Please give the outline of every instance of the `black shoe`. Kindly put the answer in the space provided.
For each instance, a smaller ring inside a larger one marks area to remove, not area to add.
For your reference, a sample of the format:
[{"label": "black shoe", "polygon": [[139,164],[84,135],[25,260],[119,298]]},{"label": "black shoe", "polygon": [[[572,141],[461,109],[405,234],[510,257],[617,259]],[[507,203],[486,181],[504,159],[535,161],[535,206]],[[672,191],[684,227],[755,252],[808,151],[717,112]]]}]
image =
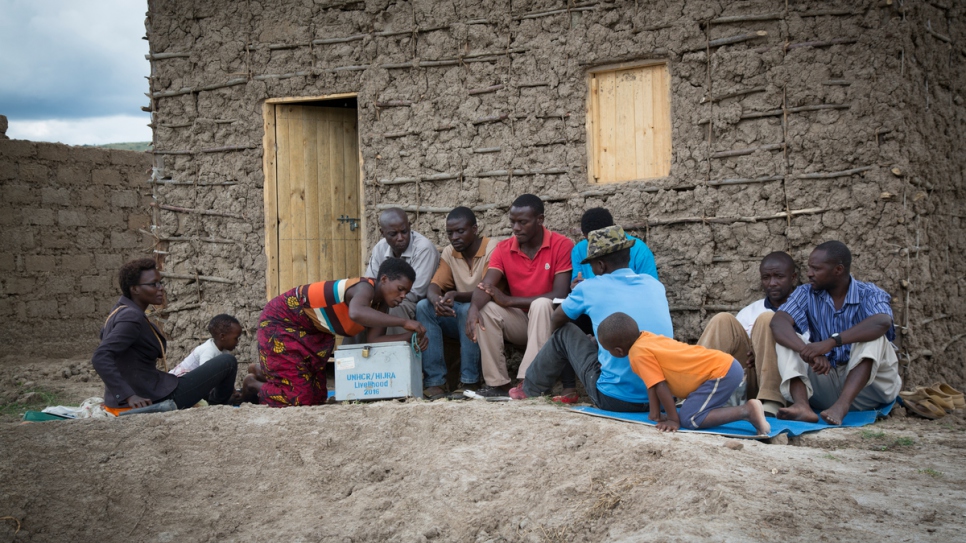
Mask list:
[{"label": "black shoe", "polygon": [[504,390],[503,388],[484,385],[484,386],[475,391],[476,396],[481,397],[485,399],[490,398],[509,398],[508,390]]}]

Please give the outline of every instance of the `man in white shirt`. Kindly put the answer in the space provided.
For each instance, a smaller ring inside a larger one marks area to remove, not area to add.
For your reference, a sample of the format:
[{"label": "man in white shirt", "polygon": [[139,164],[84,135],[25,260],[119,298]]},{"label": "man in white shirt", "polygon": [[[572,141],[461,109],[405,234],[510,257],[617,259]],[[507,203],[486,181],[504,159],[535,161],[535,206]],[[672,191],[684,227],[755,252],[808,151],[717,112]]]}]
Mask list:
[{"label": "man in white shirt", "polygon": [[[720,313],[711,318],[697,344],[731,354],[745,369],[745,397],[760,399],[768,416],[776,416],[778,410],[786,405],[780,390],[781,378],[776,369],[778,364],[764,362],[776,359],[775,341],[770,328],[771,320],[775,313],[799,284],[798,266],[786,252],[777,251],[764,256],[759,267],[761,287],[766,296],[746,306],[735,316],[728,313]],[[746,398],[733,398],[731,403],[738,403]]]},{"label": "man in white shirt", "polygon": [[[376,278],[380,266],[388,257],[401,258],[412,266],[416,273],[416,279],[410,291],[403,302],[396,307],[389,310],[390,315],[410,320],[416,320],[416,303],[425,298],[431,280],[439,264],[440,255],[434,243],[419,233],[411,231],[409,218],[401,208],[391,208],[383,211],[379,217],[379,227],[383,238],[374,246],[364,277]],[[389,335],[406,332],[400,328],[390,328],[385,332]]]}]

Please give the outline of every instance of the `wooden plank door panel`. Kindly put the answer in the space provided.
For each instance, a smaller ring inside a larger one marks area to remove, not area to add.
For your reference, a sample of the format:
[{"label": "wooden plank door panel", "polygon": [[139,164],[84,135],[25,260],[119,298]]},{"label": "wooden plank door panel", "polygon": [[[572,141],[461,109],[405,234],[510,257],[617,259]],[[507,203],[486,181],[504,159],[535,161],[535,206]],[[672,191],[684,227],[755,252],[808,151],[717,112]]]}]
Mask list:
[{"label": "wooden plank door panel", "polygon": [[[266,159],[266,249],[269,261],[267,287],[269,298],[300,284],[361,275],[361,225],[352,231],[348,223],[338,221],[339,217],[361,218],[359,180],[357,110],[345,108],[329,108],[291,104],[278,104],[271,113],[266,112],[266,131],[274,124],[274,138],[266,136],[266,153],[274,152],[271,160]],[[268,146],[273,138],[275,145]],[[274,164],[273,172],[267,171]]]},{"label": "wooden plank door panel", "polygon": [[345,176],[343,180],[344,194],[344,208],[350,217],[358,218],[357,226],[353,231],[348,224],[340,224],[345,241],[345,266],[342,277],[360,276],[364,271],[362,264],[362,231],[361,196],[360,192],[361,182],[361,169],[358,130],[358,116],[355,110],[348,110],[343,115],[343,129]]},{"label": "wooden plank door panel", "polygon": [[275,105],[266,102],[263,106],[264,129],[263,144],[263,168],[265,179],[264,185],[265,247],[267,260],[266,265],[266,299],[269,300],[280,293],[278,282],[278,230],[277,181],[277,143],[276,139],[277,113]]}]

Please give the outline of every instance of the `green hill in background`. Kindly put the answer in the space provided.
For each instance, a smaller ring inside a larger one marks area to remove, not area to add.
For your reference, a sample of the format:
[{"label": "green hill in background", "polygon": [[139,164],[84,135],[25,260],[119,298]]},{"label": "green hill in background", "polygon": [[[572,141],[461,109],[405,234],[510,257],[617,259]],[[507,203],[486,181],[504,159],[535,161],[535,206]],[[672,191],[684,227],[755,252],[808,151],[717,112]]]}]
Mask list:
[{"label": "green hill in background", "polygon": [[112,149],[126,150],[143,152],[151,150],[152,142],[126,142],[124,143],[115,143],[99,145],[83,145],[83,147],[94,147]]}]

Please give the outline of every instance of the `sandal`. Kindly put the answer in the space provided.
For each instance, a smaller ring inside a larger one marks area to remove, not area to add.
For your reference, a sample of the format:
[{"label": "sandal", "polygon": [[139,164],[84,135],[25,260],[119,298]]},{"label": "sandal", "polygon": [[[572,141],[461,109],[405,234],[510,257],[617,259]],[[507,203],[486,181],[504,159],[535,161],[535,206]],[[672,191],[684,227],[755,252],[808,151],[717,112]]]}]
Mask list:
[{"label": "sandal", "polygon": [[941,408],[937,406],[927,399],[921,400],[915,400],[903,398],[900,395],[900,401],[906,408],[908,410],[924,418],[930,419],[932,420],[940,418],[946,415],[946,412]]},{"label": "sandal", "polygon": [[955,407],[953,399],[949,396],[936,388],[930,387],[919,387],[928,397],[932,403],[944,409],[948,412],[953,410]]},{"label": "sandal", "polygon": [[551,401],[555,403],[570,404],[576,404],[579,400],[579,396],[575,389],[574,391],[561,391],[564,392],[560,395],[551,397]]},{"label": "sandal", "polygon": [[932,388],[937,389],[947,395],[952,399],[955,409],[961,409],[966,408],[966,398],[963,393],[957,390],[945,383],[937,383],[931,386]]},{"label": "sandal", "polygon": [[445,389],[439,386],[432,386],[427,388],[423,392],[424,398],[427,400],[432,401],[445,398],[448,395]]}]

